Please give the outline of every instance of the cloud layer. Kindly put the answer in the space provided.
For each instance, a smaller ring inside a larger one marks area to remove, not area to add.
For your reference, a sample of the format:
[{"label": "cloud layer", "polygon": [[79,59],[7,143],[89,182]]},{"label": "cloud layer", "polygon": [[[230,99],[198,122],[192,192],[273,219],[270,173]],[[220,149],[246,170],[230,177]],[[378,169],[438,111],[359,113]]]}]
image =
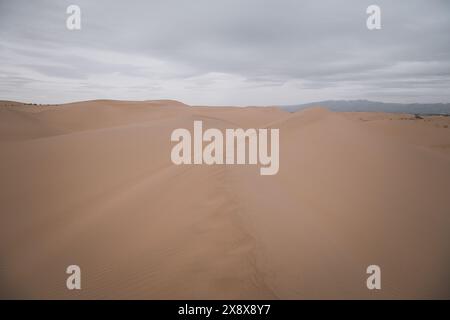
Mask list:
[{"label": "cloud layer", "polygon": [[[447,38],[450,31],[450,2],[443,0],[423,0],[375,1],[381,8],[382,30],[370,31],[366,28],[366,8],[374,1],[356,0],[347,1],[319,0],[213,0],[89,1],[85,0],[57,1],[0,1],[0,98],[45,103],[52,103],[101,98],[139,100],[165,98],[178,99],[190,104],[253,105],[292,104],[331,99],[367,99],[398,102],[450,102],[450,43]],[[69,32],[66,27],[66,9],[72,3],[81,7],[82,30]]]}]

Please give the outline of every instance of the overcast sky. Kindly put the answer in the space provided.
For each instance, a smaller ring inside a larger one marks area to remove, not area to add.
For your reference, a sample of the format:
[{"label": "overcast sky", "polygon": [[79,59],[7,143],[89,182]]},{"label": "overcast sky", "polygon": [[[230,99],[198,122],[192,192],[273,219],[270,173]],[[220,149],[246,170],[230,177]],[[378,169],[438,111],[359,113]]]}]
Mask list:
[{"label": "overcast sky", "polygon": [[[346,0],[176,0],[118,1],[80,0],[0,0],[0,99],[45,103],[54,103],[101,98],[131,100],[176,99],[192,105],[270,105],[293,104],[332,99],[365,99],[398,102],[450,102],[450,0]],[[382,30],[369,31],[366,26],[366,9],[371,3],[381,6]],[[75,3],[81,7],[81,30],[69,31],[66,27],[66,7]]]}]

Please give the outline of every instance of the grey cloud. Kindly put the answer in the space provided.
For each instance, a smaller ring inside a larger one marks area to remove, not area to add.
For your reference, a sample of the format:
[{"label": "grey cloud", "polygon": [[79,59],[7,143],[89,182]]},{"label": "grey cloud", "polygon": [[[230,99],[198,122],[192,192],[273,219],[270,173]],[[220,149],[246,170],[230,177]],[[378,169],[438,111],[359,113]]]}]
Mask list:
[{"label": "grey cloud", "polygon": [[[364,0],[337,1],[329,0],[226,0],[159,0],[143,1],[131,0],[109,1],[103,0],[53,1],[47,0],[27,1],[0,1],[0,70],[15,67],[19,68],[15,76],[53,83],[68,80],[74,88],[68,97],[68,87],[55,86],[55,99],[76,100],[79,96],[73,95],[77,88],[94,87],[88,92],[95,98],[95,86],[86,80],[106,77],[115,73],[115,85],[98,83],[99,96],[108,91],[104,86],[115,89],[122,85],[140,93],[132,97],[157,98],[161,95],[172,98],[188,99],[187,103],[201,103],[202,90],[217,91],[218,102],[222,104],[287,104],[303,102],[323,94],[320,100],[339,98],[358,85],[358,98],[398,101],[416,99],[419,103],[425,98],[437,102],[448,102],[448,95],[443,92],[450,79],[450,43],[447,38],[450,30],[450,3],[444,0],[376,0],[382,11],[382,31],[367,31],[365,9],[374,1]],[[78,4],[82,11],[82,31],[70,32],[65,27],[65,8],[72,3]],[[208,75],[227,74],[231,80],[226,89],[232,93],[228,98]],[[125,58],[118,60],[79,54],[79,49],[95,52],[114,52]],[[138,56],[162,62],[140,66],[132,61]],[[7,91],[7,97],[20,100],[21,96],[31,96],[18,87],[17,92]],[[289,92],[280,90],[294,82]],[[43,77],[36,79],[35,71]],[[6,93],[2,84],[0,94]],[[417,94],[412,93],[406,89],[416,90]],[[181,93],[181,88],[190,89]]]}]

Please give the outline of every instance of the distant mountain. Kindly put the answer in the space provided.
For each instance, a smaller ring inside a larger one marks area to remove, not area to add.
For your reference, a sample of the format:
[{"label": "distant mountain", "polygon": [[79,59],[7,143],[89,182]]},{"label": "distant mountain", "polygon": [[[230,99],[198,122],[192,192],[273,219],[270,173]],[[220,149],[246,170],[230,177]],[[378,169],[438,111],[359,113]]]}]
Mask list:
[{"label": "distant mountain", "polygon": [[329,100],[327,101],[322,101],[305,104],[280,106],[285,110],[292,112],[316,106],[320,106],[325,107],[333,111],[350,112],[389,112],[394,113],[427,114],[441,114],[450,115],[450,103],[437,103],[423,104],[415,103],[411,104],[393,103],[387,103],[364,100]]}]

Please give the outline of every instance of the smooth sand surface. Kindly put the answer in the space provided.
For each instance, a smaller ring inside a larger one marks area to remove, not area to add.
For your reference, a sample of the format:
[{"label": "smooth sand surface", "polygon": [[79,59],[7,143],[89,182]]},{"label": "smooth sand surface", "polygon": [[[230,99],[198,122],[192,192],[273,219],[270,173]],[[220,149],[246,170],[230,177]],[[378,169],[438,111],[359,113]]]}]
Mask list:
[{"label": "smooth sand surface", "polygon": [[[291,113],[275,108],[191,107],[171,100],[138,102],[100,100],[53,106],[32,106],[9,102],[0,102],[0,298],[104,298],[195,299],[412,298],[450,298],[450,117],[416,119],[410,115],[375,113],[336,113],[320,108]],[[172,165],[170,134],[176,128],[192,128],[194,120],[202,120],[205,128],[280,128],[280,170],[276,176],[261,176],[256,165]],[[366,267],[372,264],[380,265],[382,273],[382,290],[369,291],[366,286]],[[82,273],[82,290],[66,290],[66,267],[72,264],[80,265]]]}]

